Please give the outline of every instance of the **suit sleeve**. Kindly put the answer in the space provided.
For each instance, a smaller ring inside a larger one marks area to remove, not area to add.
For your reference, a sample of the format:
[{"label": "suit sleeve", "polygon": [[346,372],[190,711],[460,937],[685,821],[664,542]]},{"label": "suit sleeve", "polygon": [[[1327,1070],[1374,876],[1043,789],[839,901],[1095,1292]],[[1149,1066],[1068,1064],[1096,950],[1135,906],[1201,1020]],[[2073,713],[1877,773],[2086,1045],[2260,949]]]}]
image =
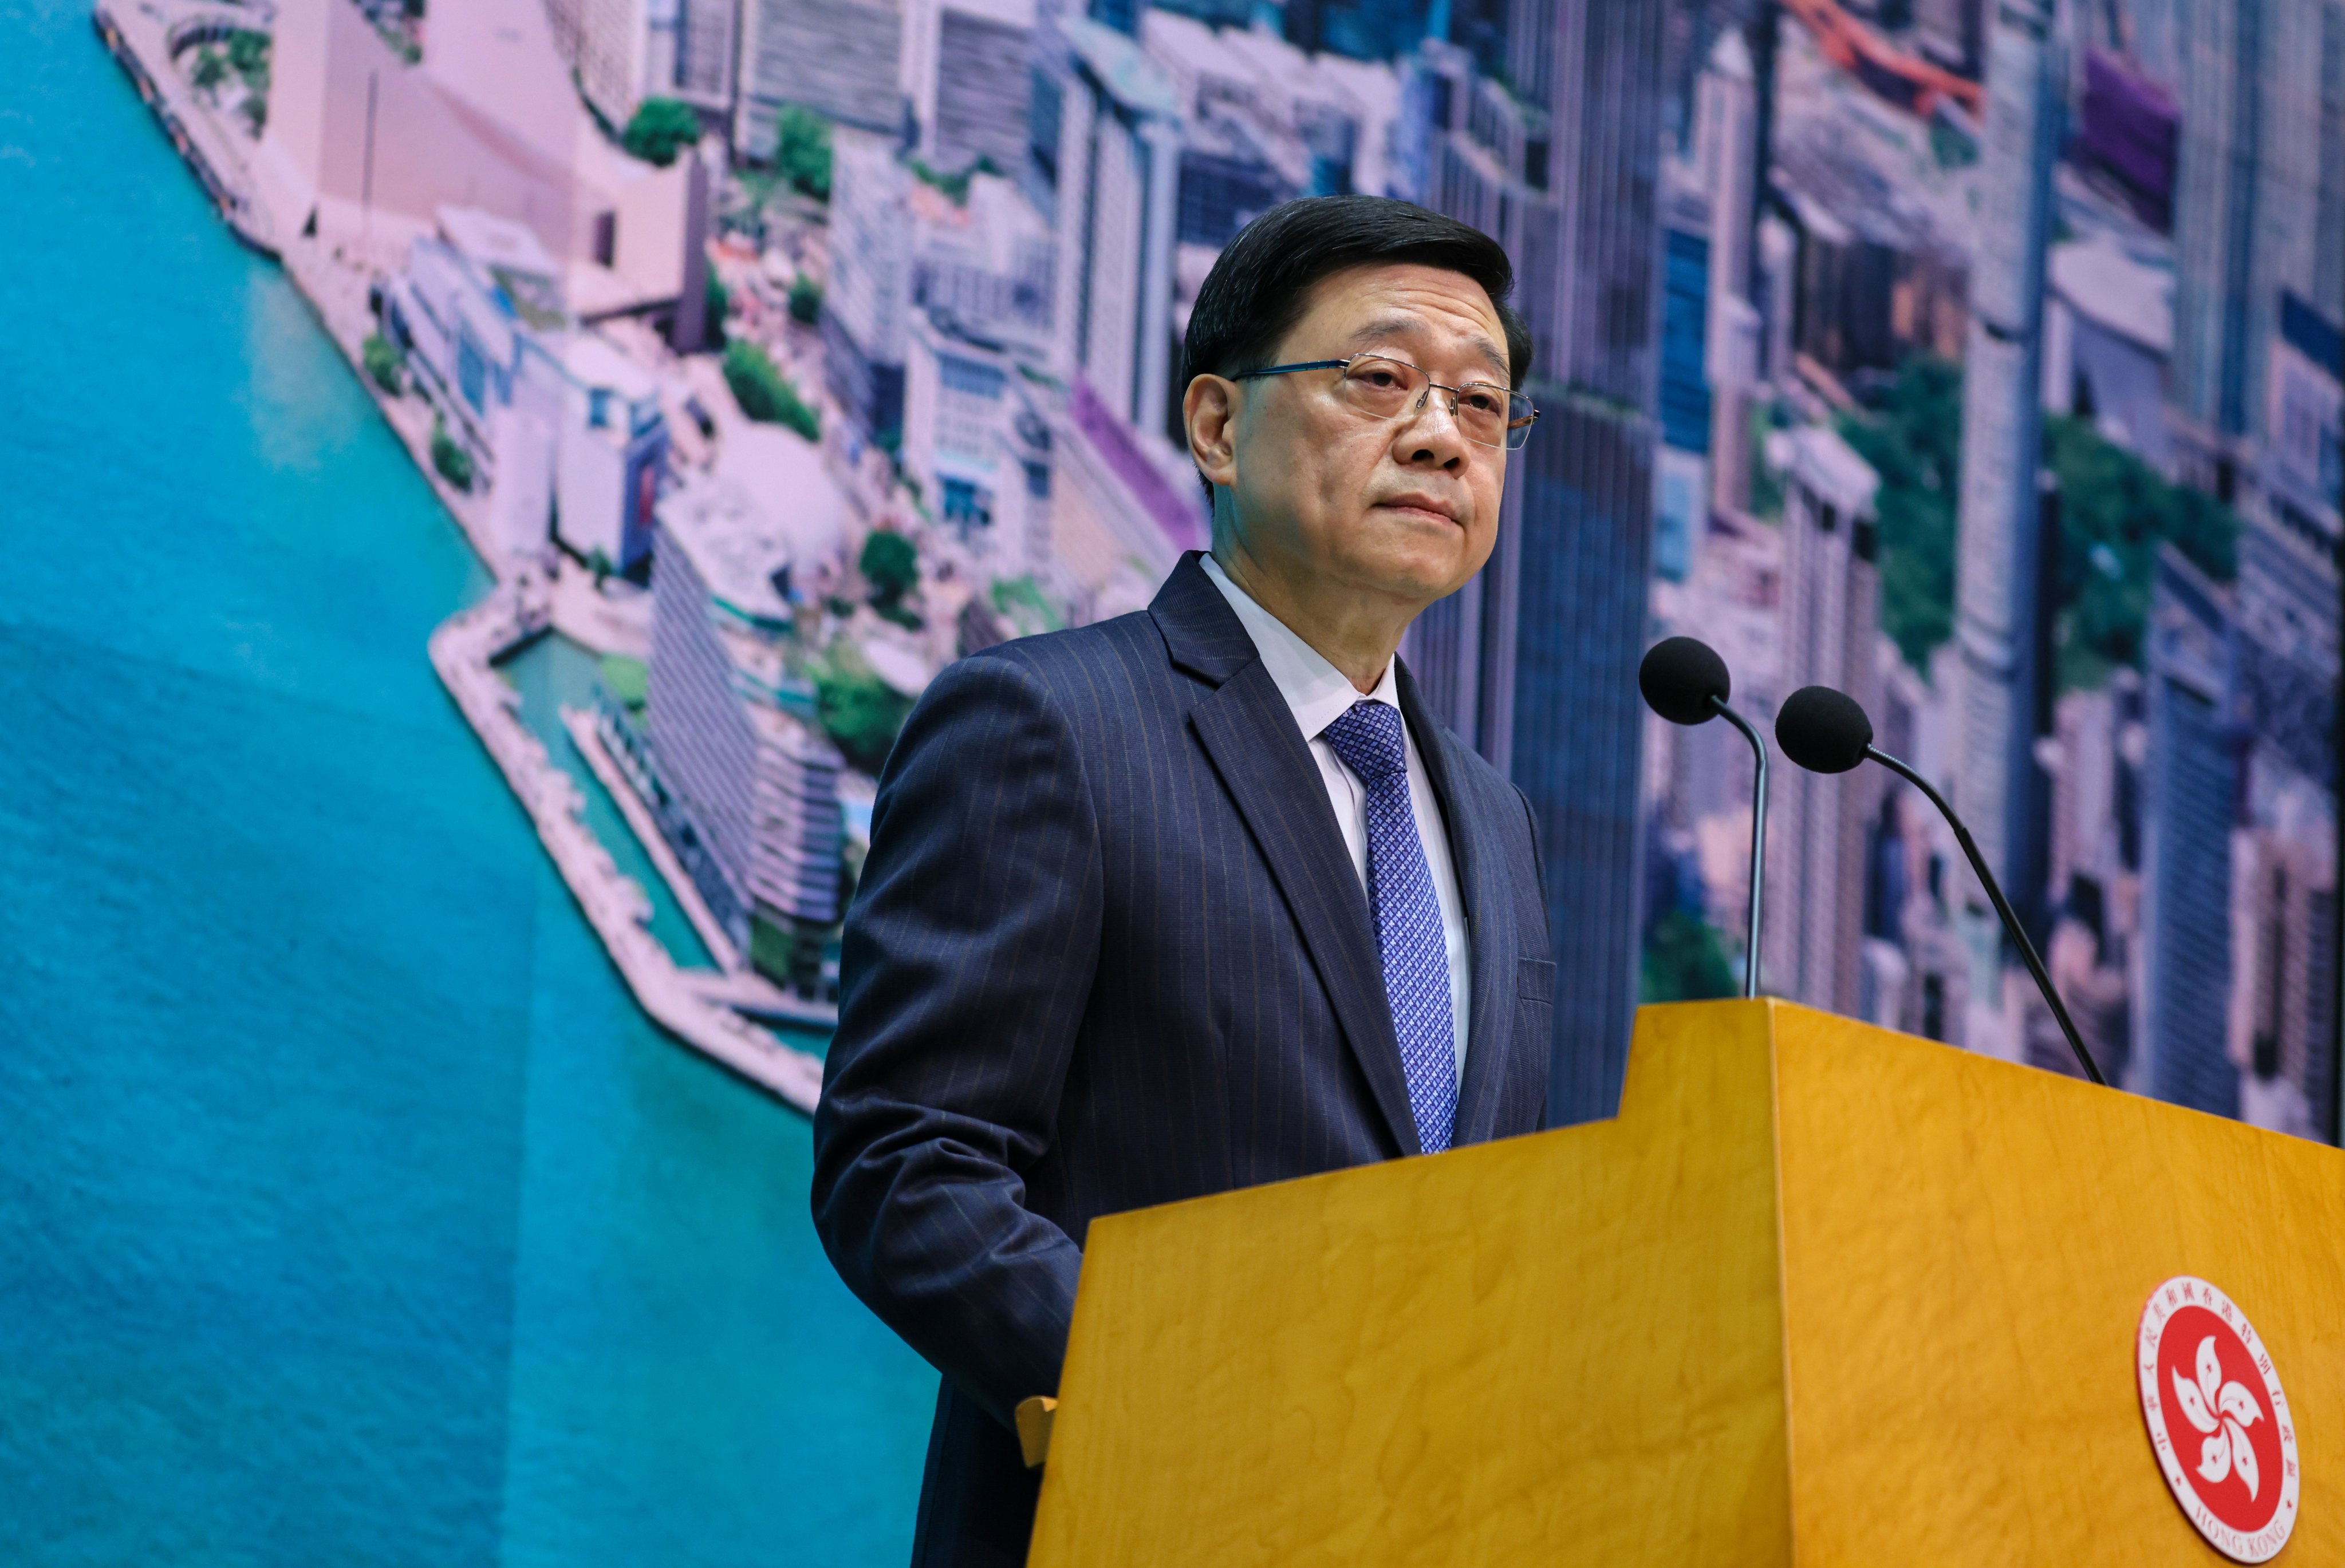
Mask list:
[{"label": "suit sleeve", "polygon": [[870,852],[843,937],[840,1015],[814,1125],[813,1216],[825,1249],[848,1287],[921,1355],[1006,1425],[1020,1400],[1056,1391],[1081,1257],[1067,1233],[1026,1208],[1023,1174],[1051,1146],[1071,1053],[1095,972],[1101,923],[1102,877],[1096,819],[1071,732],[1040,681],[1016,658],[982,654],[948,669],[916,705],[887,764],[875,809]]}]

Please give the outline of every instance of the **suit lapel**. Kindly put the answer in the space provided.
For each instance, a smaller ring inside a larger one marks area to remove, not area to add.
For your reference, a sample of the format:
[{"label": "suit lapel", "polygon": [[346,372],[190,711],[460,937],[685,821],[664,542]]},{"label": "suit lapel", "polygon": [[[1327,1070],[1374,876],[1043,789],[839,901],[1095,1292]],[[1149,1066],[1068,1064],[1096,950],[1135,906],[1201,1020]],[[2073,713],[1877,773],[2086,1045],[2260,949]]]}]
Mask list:
[{"label": "suit lapel", "polygon": [[1516,936],[1504,901],[1504,870],[1463,792],[1464,761],[1454,753],[1458,743],[1426,709],[1404,663],[1396,680],[1400,702],[1439,804],[1467,922],[1472,985],[1467,1054],[1452,1138],[1457,1145],[1488,1140],[1495,1127],[1515,1017]]},{"label": "suit lapel", "polygon": [[1175,663],[1219,683],[1191,710],[1190,722],[1276,881],[1384,1119],[1405,1154],[1421,1153],[1383,980],[1382,963],[1367,901],[1335,820],[1323,777],[1282,695],[1236,616],[1192,557],[1184,557],[1151,607]]},{"label": "suit lapel", "polygon": [[1335,821],[1324,781],[1274,682],[1258,661],[1240,670],[1192,711],[1191,722],[1283,891],[1306,946],[1384,1117],[1406,1154],[1420,1152],[1367,901]]}]

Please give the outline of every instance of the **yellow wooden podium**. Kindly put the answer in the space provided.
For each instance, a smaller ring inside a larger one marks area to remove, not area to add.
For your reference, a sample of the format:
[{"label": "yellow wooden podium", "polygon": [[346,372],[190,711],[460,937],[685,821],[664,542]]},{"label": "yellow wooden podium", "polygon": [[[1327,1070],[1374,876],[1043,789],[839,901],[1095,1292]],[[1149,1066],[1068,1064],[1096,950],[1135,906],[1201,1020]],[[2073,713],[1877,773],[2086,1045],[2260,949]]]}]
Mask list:
[{"label": "yellow wooden podium", "polygon": [[1862,1565],[1865,1568],[2219,1563],[2170,1495],[2146,1436],[2134,1372],[2137,1325],[2154,1286],[2192,1273],[2226,1290],[2269,1345],[2295,1416],[2302,1468],[2299,1522],[2279,1563],[2345,1566],[2345,1153],[1776,1002],[1649,1007],[1640,1017],[1618,1119],[1101,1219],[1091,1229],[1030,1559],[1035,1566],[1348,1564]]}]

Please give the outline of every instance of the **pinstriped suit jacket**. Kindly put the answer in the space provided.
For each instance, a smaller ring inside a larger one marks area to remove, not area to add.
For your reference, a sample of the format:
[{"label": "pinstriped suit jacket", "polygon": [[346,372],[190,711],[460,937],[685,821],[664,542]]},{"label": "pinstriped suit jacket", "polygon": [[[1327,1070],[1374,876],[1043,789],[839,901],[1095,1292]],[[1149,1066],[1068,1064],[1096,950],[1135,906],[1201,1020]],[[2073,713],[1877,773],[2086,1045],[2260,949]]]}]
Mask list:
[{"label": "pinstriped suit jacket", "polygon": [[[990,649],[945,671],[915,708],[885,768],[862,884],[845,926],[840,1018],[814,1125],[813,1212],[828,1255],[855,1292],[944,1374],[923,1488],[913,1562],[929,1566],[1023,1563],[1036,1492],[1009,1423],[1017,1401],[1057,1388],[1087,1224],[1097,1215],[1418,1152],[1370,910],[1306,743],[1242,624],[1190,555],[1144,613]],[[1553,973],[1533,820],[1518,791],[1428,716],[1404,668],[1398,695],[1442,807],[1470,930],[1473,1012],[1455,1131],[1460,1143],[1536,1130],[1544,1116]]]}]

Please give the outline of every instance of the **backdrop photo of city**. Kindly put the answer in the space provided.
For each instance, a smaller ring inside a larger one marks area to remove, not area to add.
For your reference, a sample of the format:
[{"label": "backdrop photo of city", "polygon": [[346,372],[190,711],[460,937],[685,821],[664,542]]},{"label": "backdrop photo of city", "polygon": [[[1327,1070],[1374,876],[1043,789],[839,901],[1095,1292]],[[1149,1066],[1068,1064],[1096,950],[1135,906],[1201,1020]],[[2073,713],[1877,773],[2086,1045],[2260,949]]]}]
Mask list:
[{"label": "backdrop photo of city", "polygon": [[[836,1007],[838,951],[890,743],[936,675],[975,649],[1140,610],[1209,526],[1177,430],[1183,330],[1213,259],[1251,217],[1298,195],[1393,194],[1483,227],[1515,258],[1539,408],[1487,570],[1416,623],[1403,652],[1427,702],[1531,802],[1554,915],[1557,1123],[1612,1114],[1639,1004],[1734,993],[1743,974],[1752,759],[1728,726],[1664,724],[1639,699],[1639,659],[1673,634],[1712,643],[1760,728],[1802,687],[1835,686],[1965,815],[2096,1057],[2125,1089],[2331,1143],[2339,1138],[2337,706],[2345,292],[2345,0],[0,0],[0,437],[13,554],[0,582],[0,703],[15,781],[0,814],[0,1502],[11,1562],[900,1563],[910,1541],[938,1376],[846,1290],[812,1230],[810,1121]],[[1885,769],[1805,774],[1777,752],[1771,771],[1764,989],[2050,1072],[2075,1066],[1944,823]]]},{"label": "backdrop photo of city", "polygon": [[[1293,196],[1362,191],[1416,200],[1498,236],[1517,260],[1543,419],[1513,468],[1499,551],[1481,578],[1420,620],[1404,651],[1436,711],[1525,789],[1540,826],[1558,939],[1557,1118],[1609,1114],[1638,1003],[1730,994],[1741,972],[1750,758],[1725,727],[1670,728],[1637,703],[1636,661],[1660,635],[1698,633],[1721,650],[1755,718],[1815,683],[1861,701],[1883,746],[1948,786],[2110,1076],[2130,1089],[2307,1137],[2338,1137],[2337,786],[2340,374],[2345,359],[2345,5],[2336,0],[99,0],[96,27],[237,234],[293,277],[496,581],[432,638],[431,658],[638,1003],[671,1034],[804,1108],[817,1094],[843,917],[894,731],[946,663],[1001,640],[1135,611],[1208,529],[1179,436],[1182,331],[1217,251],[1254,216]],[[1942,823],[1882,769],[1828,777],[1777,767],[1764,988],[2038,1067],[2071,1070],[2060,1037]],[[531,710],[515,663],[549,638],[592,674],[553,710]]]},{"label": "backdrop photo of city", "polygon": [[[1426,700],[1532,802],[1555,918],[1556,1123],[1612,1113],[1640,1003],[1732,995],[1743,975],[1752,757],[1728,725],[1665,725],[1639,702],[1639,659],[1670,634],[1714,643],[1756,725],[1812,683],[1857,697],[1883,749],[1945,786],[2116,1084],[2288,1134],[2338,1142],[2338,687],[2345,339],[2345,0],[15,0],[0,66],[0,371],[17,561],[0,586],[0,694],[20,784],[1,818],[0,1217],[26,1247],[0,1289],[0,1510],[47,1564],[372,1553],[385,1561],[901,1561],[937,1378],[846,1292],[810,1232],[807,1122],[838,1007],[838,948],[890,743],[938,672],[982,646],[1138,611],[1209,528],[1177,425],[1185,319],[1222,245],[1289,197],[1372,191],[1453,213],[1506,243],[1536,346],[1534,437],[1513,456],[1497,555],[1402,648]],[[1762,989],[2052,1072],[2076,1067],[1944,822],[1885,768],[1807,774],[1774,754]]]}]

